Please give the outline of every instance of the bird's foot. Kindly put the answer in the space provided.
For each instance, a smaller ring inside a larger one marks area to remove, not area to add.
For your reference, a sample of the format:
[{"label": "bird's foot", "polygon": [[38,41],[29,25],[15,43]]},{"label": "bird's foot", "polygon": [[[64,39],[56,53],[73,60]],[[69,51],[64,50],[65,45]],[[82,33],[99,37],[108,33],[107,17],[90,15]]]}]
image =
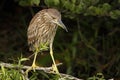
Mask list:
[{"label": "bird's foot", "polygon": [[35,70],[38,66],[34,63],[33,62],[32,66],[27,69],[25,73],[28,75],[28,72],[32,70],[35,72]]},{"label": "bird's foot", "polygon": [[35,72],[35,70],[38,66],[37,65],[33,63],[31,67],[34,72]]},{"label": "bird's foot", "polygon": [[52,72],[60,76],[60,74],[56,65],[52,65]]}]

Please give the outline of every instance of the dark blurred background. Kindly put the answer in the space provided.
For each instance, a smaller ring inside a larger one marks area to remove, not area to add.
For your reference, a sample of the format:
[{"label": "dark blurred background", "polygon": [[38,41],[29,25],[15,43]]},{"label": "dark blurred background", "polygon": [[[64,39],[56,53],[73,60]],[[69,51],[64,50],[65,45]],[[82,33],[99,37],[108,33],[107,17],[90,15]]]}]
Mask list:
[{"label": "dark blurred background", "polygon": [[[73,75],[79,78],[84,78],[92,76],[96,74],[97,73],[103,73],[106,79],[107,78],[115,78],[119,80],[120,78],[120,0],[104,0],[106,1],[100,0],[1,0],[0,3],[0,61],[4,62],[13,63],[17,62],[17,61],[21,56],[24,57],[28,57],[33,54],[31,53],[33,52],[29,52],[27,44],[27,29],[29,25],[29,23],[32,17],[40,10],[47,8],[55,8],[59,10],[62,15],[62,19],[63,23],[67,26],[68,32],[66,32],[63,30],[59,28],[56,35],[54,42],[54,53],[56,60],[57,63],[61,62],[64,64],[63,65],[59,67],[60,71],[61,72]],[[48,53],[50,52],[46,51],[39,55],[37,60],[37,64],[40,66],[51,66],[52,61]],[[31,65],[32,59],[32,57],[30,60],[25,62],[24,65]]]}]

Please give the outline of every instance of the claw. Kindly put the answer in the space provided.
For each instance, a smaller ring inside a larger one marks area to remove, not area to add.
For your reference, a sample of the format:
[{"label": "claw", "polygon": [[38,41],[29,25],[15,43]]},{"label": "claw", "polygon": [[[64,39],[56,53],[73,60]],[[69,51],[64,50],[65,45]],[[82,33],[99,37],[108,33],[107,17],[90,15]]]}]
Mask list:
[{"label": "claw", "polygon": [[25,73],[28,75],[28,72],[32,70],[35,72],[35,69],[38,67],[34,62],[31,67],[27,69]]},{"label": "claw", "polygon": [[53,64],[52,67],[53,72],[56,72],[54,73],[59,74],[59,72],[56,66],[56,65]]}]

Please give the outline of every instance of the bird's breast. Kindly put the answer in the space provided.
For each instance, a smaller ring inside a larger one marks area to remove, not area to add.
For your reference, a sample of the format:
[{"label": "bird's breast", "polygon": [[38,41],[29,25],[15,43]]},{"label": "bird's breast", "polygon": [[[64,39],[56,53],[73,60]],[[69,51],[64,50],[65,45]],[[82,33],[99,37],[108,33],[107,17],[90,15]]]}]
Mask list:
[{"label": "bird's breast", "polygon": [[38,27],[37,41],[35,45],[38,46],[41,44],[44,45],[45,44],[46,45],[47,43],[47,47],[51,42],[52,44],[56,33],[57,27],[57,25],[53,23],[47,22],[45,22],[45,23],[39,26]]}]

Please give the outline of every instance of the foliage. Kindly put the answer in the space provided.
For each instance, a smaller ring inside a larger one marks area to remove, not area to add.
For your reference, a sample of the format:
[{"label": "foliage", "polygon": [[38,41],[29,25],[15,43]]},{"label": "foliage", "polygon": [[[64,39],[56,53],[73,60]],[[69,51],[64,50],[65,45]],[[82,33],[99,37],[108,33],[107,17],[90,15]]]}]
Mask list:
[{"label": "foliage", "polygon": [[[20,19],[21,20],[15,23],[16,20],[12,21],[10,20],[16,27],[12,27],[16,29],[12,29],[12,30],[17,33],[14,34],[21,36],[19,38],[23,44],[25,45],[25,40],[22,41],[23,38],[25,38],[27,27],[30,20],[30,18],[28,22],[28,17],[30,13],[29,9],[28,11],[23,11],[27,9],[24,7],[32,6],[30,10],[33,9],[31,10],[35,12],[39,11],[36,9],[50,8],[48,7],[57,8],[62,13],[62,17],[63,21],[68,29],[69,32],[67,33],[62,30],[57,31],[57,36],[55,37],[54,46],[54,50],[55,54],[54,54],[58,62],[63,62],[63,66],[60,66],[60,68],[61,72],[69,74],[76,76],[80,78],[88,79],[89,80],[99,78],[98,75],[102,75],[101,80],[103,80],[107,78],[119,78],[120,74],[120,63],[119,65],[120,59],[120,36],[119,38],[120,30],[119,26],[120,24],[120,20],[119,22],[120,16],[120,0],[113,0],[115,1],[108,0],[102,1],[104,0],[13,0],[17,2],[18,2],[20,6],[24,9],[22,9],[20,14],[21,16],[16,15],[18,20]],[[20,48],[16,44],[21,42],[18,42],[15,44],[12,43],[17,41],[12,39],[14,39],[10,34],[6,34],[12,37],[7,41],[9,42],[13,40],[9,46],[11,45],[10,51],[8,52],[11,56],[13,52],[14,51],[15,51],[14,54],[20,51],[24,53],[27,53],[26,48],[21,50],[14,50],[13,46]],[[44,60],[42,63],[42,58],[46,59],[46,64],[50,63],[47,56],[50,54],[44,54],[46,55],[40,57],[38,64],[45,63]],[[43,75],[42,79],[45,80],[47,76],[47,79],[53,79],[53,77],[52,78],[45,74],[41,72],[39,75],[41,74]],[[10,56],[7,54],[3,54],[6,52],[1,52],[1,55]],[[6,50],[6,46],[4,51],[9,51],[7,50]],[[23,48],[27,46],[22,46],[21,46]],[[4,40],[5,40],[3,36],[2,38]],[[21,24],[25,24],[26,25],[21,25]],[[99,73],[103,73],[104,74],[99,74]],[[55,80],[57,78],[55,77],[54,77]],[[16,57],[15,54],[14,57]],[[25,27],[20,27],[23,26]],[[94,77],[89,77],[92,76]]]},{"label": "foliage", "polygon": [[20,4],[18,5],[25,6],[30,6],[37,5],[38,6],[40,2],[40,0],[14,0]]},{"label": "foliage", "polygon": [[1,72],[0,79],[3,80],[26,80],[21,76],[23,75],[19,73],[19,71],[12,69],[11,70],[5,69],[2,65],[1,67],[0,74]]},{"label": "foliage", "polygon": [[18,64],[18,68],[14,69],[9,68],[11,69],[7,68],[5,68],[5,67],[1,65],[0,75],[0,79],[3,80],[26,80],[26,79],[22,73],[21,65],[22,66],[21,64],[22,62],[28,60],[25,58],[21,58],[18,63],[17,66]]},{"label": "foliage", "polygon": [[97,73],[96,75],[87,79],[88,80],[105,80],[103,74],[101,73]]}]

